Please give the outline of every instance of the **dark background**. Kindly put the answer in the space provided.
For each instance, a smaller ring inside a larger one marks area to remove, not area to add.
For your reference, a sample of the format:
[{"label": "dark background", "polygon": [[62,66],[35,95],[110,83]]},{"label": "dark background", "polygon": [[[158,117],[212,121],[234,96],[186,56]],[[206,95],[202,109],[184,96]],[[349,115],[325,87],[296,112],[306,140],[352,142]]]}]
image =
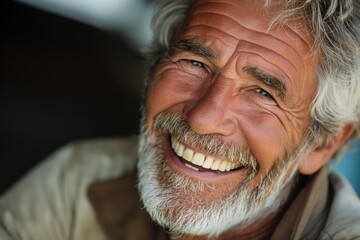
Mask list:
[{"label": "dark background", "polygon": [[0,194],[33,166],[56,149],[70,141],[87,138],[109,137],[133,134],[138,132],[139,111],[143,78],[143,59],[137,52],[132,49],[132,45],[117,35],[102,31],[80,23],[14,2],[1,2],[0,7],[1,28],[0,43],[0,156]]}]

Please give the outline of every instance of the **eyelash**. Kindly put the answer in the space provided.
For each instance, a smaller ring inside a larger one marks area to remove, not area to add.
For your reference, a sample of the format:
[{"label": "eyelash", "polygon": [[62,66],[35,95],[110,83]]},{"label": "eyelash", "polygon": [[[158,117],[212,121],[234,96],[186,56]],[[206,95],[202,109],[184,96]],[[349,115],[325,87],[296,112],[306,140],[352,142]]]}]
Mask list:
[{"label": "eyelash", "polygon": [[207,79],[210,73],[209,69],[205,63],[195,60],[191,59],[180,59],[178,62],[184,71],[198,76],[205,79],[206,77]]},{"label": "eyelash", "polygon": [[265,90],[261,88],[257,88],[256,91],[258,93],[262,96],[272,101],[275,101],[271,94],[266,91]]},{"label": "eyelash", "polygon": [[192,67],[205,69],[206,68],[205,64],[199,61],[190,59],[184,59],[181,61],[185,61],[189,63],[189,65],[190,63]]},{"label": "eyelash", "polygon": [[205,65],[201,62],[194,60],[189,60],[190,63],[194,66],[202,68],[205,68]]}]

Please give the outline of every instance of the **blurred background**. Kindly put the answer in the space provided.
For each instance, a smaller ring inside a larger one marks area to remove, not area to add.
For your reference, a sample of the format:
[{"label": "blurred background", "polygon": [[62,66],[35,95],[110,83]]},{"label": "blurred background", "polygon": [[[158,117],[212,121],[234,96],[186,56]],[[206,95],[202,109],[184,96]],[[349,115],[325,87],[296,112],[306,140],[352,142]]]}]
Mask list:
[{"label": "blurred background", "polygon": [[[151,41],[150,20],[154,10],[154,2],[149,0],[22,0],[13,2],[1,1],[0,6],[1,27],[0,32],[0,138],[0,194],[37,163],[59,147],[71,141],[88,138],[111,137],[123,136],[138,133],[139,111],[144,72],[143,59],[140,52]],[[357,150],[348,153],[340,163],[334,166],[335,170],[347,176],[360,196],[360,154]],[[360,148],[360,143],[356,143],[354,147]]]}]

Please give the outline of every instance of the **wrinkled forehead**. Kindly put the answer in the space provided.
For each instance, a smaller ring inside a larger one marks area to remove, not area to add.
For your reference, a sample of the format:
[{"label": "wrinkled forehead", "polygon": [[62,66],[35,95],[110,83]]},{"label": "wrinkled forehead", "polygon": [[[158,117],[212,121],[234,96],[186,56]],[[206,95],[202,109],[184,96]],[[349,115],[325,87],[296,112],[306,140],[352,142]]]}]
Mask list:
[{"label": "wrinkled forehead", "polygon": [[[282,18],[278,18],[280,14],[284,15],[285,8],[279,5],[279,1],[270,1],[273,5],[264,3],[267,0],[194,0],[187,19],[188,26],[196,24],[196,21],[200,15],[210,15],[210,13],[214,23],[213,25],[225,32],[231,31],[231,25],[235,31],[236,29],[236,24],[230,24],[236,22],[240,23],[245,28],[254,29],[260,32],[266,32],[286,42],[293,42],[298,45],[293,46],[304,56],[308,54],[313,45],[313,37],[309,33],[307,24],[300,18],[288,16],[286,19]],[[280,19],[285,21],[278,22]],[[208,22],[210,26],[212,23]]]}]

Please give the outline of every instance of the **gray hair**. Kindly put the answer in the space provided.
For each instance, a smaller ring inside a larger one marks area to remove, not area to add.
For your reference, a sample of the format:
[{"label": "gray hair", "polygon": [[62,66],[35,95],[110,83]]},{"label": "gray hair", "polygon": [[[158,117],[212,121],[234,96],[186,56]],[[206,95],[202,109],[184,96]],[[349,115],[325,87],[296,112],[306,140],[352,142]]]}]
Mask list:
[{"label": "gray hair", "polygon": [[[309,35],[314,41],[313,53],[319,58],[319,65],[317,69],[317,91],[311,107],[311,118],[307,132],[302,140],[312,147],[329,145],[335,134],[340,133],[346,123],[354,123],[356,129],[349,140],[359,138],[360,126],[360,12],[360,0],[336,0],[332,1],[324,0],[263,0],[266,7],[275,4],[282,7],[280,13],[269,26],[280,25],[288,20],[296,18],[301,19]],[[150,78],[158,62],[169,50],[175,27],[185,19],[186,15],[192,4],[193,0],[158,0],[158,10],[153,19],[153,27],[154,37],[153,42],[147,53],[148,65],[148,77]],[[348,144],[344,144],[338,152],[342,152]]]},{"label": "gray hair", "polygon": [[147,63],[147,77],[150,78],[156,66],[159,61],[165,54],[169,52],[171,42],[175,28],[177,27],[179,23],[183,22],[192,4],[192,0],[157,0],[158,5],[157,11],[154,16],[152,21],[153,41],[149,48],[145,50],[145,55]]}]

